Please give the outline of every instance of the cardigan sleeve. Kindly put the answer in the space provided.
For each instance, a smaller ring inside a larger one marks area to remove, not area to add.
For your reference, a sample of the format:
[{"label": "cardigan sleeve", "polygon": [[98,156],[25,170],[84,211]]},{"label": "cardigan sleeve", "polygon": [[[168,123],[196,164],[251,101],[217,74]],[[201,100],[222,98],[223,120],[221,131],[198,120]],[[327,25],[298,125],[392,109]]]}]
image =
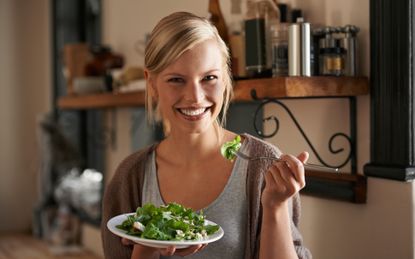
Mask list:
[{"label": "cardigan sleeve", "polygon": [[[267,171],[272,161],[251,161],[248,166],[247,193],[249,209],[248,214],[247,235],[245,254],[246,259],[259,258],[260,238],[262,215],[261,201],[260,200],[265,183],[264,175]],[[312,257],[311,253],[304,245],[301,233],[298,228],[299,224],[301,208],[299,195],[297,192],[290,200],[291,231],[296,252],[300,259],[311,259]],[[281,155],[281,151],[276,147],[271,144],[245,133],[243,136],[250,142],[250,154],[279,157]]]},{"label": "cardigan sleeve", "polygon": [[131,258],[132,250],[133,246],[126,246],[121,243],[121,238],[115,235],[109,231],[106,225],[111,218],[120,214],[134,212],[138,206],[141,206],[141,192],[144,176],[146,156],[147,152],[144,151],[136,153],[128,157],[120,164],[111,180],[105,190],[103,199],[103,203],[101,229],[102,242],[104,253],[106,259],[127,259]]},{"label": "cardigan sleeve", "polygon": [[104,194],[103,203],[103,208],[101,228],[102,241],[104,253],[106,259],[114,259],[118,258],[123,259],[131,258],[132,246],[124,246],[121,242],[121,238],[115,235],[109,231],[106,225],[108,221],[113,217],[120,214],[124,213],[123,205],[121,201],[126,198],[122,190],[122,182],[118,179],[113,179],[109,184],[106,189]]}]

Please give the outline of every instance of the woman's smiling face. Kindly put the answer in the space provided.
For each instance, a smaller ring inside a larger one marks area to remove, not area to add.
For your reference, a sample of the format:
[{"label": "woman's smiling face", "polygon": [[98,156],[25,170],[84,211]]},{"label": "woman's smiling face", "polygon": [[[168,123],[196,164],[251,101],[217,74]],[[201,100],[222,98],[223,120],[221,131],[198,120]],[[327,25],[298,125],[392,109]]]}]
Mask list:
[{"label": "woman's smiling face", "polygon": [[192,133],[200,133],[211,128],[218,116],[222,107],[225,87],[223,82],[224,70],[223,58],[215,40],[207,40],[198,44],[191,49],[183,53],[175,62],[171,64],[153,78],[152,84],[163,120],[166,120],[170,128],[171,133],[178,131]]}]

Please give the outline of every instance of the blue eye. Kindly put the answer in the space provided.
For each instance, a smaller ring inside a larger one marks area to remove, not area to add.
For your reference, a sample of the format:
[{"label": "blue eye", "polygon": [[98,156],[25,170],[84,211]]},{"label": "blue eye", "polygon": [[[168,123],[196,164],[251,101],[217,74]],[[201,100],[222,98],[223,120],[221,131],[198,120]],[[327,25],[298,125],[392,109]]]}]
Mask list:
[{"label": "blue eye", "polygon": [[215,75],[208,75],[203,78],[204,81],[209,81],[214,80],[219,78]]}]

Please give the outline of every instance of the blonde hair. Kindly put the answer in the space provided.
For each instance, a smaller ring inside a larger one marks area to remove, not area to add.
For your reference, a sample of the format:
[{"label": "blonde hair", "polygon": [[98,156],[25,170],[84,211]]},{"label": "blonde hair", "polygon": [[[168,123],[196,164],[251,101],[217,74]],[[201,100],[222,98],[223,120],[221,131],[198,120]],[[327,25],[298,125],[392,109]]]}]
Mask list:
[{"label": "blonde hair", "polygon": [[[158,74],[175,61],[186,51],[192,48],[196,45],[207,40],[214,39],[217,43],[223,58],[223,72],[224,70],[223,81],[225,87],[221,118],[218,122],[223,128],[226,121],[226,113],[228,109],[230,100],[232,96],[232,83],[230,67],[230,56],[229,51],[226,45],[219,35],[217,29],[206,19],[187,12],[176,12],[167,16],[160,20],[151,33],[148,43],[145,50],[145,66],[150,74]],[[161,121],[163,119],[158,108],[157,100],[154,99],[154,91],[147,81],[146,94],[146,105],[147,117],[150,123]]]}]

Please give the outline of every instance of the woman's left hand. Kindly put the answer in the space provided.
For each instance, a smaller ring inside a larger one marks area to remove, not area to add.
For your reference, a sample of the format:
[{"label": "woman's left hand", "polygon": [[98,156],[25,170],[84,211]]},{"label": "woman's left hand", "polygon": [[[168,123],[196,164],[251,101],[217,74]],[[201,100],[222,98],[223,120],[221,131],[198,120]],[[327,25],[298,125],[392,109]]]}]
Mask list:
[{"label": "woman's left hand", "polygon": [[307,152],[303,152],[296,157],[292,155],[285,154],[280,157],[283,161],[277,161],[272,164],[265,176],[265,180],[266,184],[263,192],[261,201],[262,205],[265,209],[270,209],[272,210],[277,208],[286,202],[289,198],[302,189],[305,185],[305,179],[304,164],[308,159],[309,155]]}]

